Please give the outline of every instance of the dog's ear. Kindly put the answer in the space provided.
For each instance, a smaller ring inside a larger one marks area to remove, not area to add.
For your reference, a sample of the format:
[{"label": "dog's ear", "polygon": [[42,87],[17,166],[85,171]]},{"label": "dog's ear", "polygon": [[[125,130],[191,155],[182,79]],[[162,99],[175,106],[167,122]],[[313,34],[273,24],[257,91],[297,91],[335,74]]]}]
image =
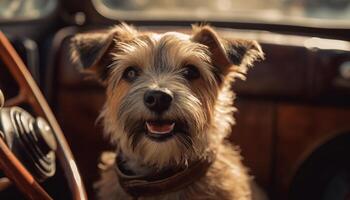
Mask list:
[{"label": "dog's ear", "polygon": [[242,73],[246,73],[248,67],[252,65],[254,61],[265,58],[260,45],[256,41],[235,39],[230,40],[228,39],[220,38],[216,32],[209,26],[194,26],[193,28],[194,32],[192,36],[192,41],[200,43],[207,46],[211,54],[213,65],[217,67],[222,75],[226,75],[231,71],[236,71]]},{"label": "dog's ear", "polygon": [[134,28],[123,23],[109,30],[102,32],[98,32],[82,33],[78,34],[71,38],[70,44],[71,46],[71,56],[74,63],[78,66],[80,71],[84,73],[92,75],[101,81],[104,82],[108,75],[108,66],[112,63],[111,52],[115,50],[116,43],[123,41],[131,40],[137,33]]}]

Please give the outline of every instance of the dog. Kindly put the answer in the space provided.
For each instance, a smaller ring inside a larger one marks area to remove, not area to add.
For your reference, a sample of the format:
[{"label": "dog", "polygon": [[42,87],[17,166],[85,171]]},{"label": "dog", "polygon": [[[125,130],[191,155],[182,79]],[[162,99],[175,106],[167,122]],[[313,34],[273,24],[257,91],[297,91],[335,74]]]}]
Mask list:
[{"label": "dog", "polygon": [[96,78],[106,87],[106,101],[100,116],[105,133],[116,147],[115,152],[104,153],[102,157],[101,170],[101,179],[95,184],[98,199],[199,199],[246,200],[255,198],[252,186],[252,179],[241,161],[239,150],[225,139],[231,132],[231,128],[234,123],[233,114],[236,110],[233,104],[235,95],[231,88],[232,84],[236,78],[244,79],[247,71],[254,61],[263,59],[264,55],[260,46],[256,41],[222,38],[210,25],[193,25],[191,34],[175,32],[158,33],[139,31],[132,26],[122,23],[104,32],[80,33],[71,38],[72,59],[84,73]]}]

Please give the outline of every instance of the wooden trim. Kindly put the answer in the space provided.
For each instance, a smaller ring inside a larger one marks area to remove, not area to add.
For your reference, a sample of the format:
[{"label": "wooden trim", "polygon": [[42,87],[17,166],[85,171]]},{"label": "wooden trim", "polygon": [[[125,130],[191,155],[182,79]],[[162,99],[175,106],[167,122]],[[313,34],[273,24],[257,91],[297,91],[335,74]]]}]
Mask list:
[{"label": "wooden trim", "polygon": [[[0,31],[0,57],[18,84],[20,89],[18,96],[9,102],[14,105],[23,101],[31,105],[36,114],[45,118],[51,126],[56,137],[58,146],[57,153],[58,158],[63,169],[74,199],[77,200],[83,200],[87,199],[86,192],[71,151],[61,129],[44,97],[21,59],[13,47],[4,34]],[[4,169],[5,173],[19,188],[23,192],[30,198],[30,195],[42,195],[42,197],[46,196],[44,192],[46,193],[23,166],[20,162],[17,162],[15,157],[6,146],[2,146],[3,141],[1,141],[0,146],[0,166]],[[13,165],[11,168],[7,167],[8,163],[3,161],[10,159]],[[51,198],[43,198],[47,200]]]},{"label": "wooden trim", "polygon": [[38,183],[28,171],[20,162],[16,157],[10,150],[4,141],[0,138],[0,165],[6,176],[10,178],[18,187],[28,198],[34,200],[38,199],[43,200],[53,200],[46,192]]}]

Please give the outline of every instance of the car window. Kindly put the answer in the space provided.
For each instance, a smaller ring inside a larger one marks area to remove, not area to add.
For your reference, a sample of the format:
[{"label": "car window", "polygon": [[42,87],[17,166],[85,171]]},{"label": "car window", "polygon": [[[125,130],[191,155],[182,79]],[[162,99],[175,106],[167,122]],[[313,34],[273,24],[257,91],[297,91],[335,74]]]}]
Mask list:
[{"label": "car window", "polygon": [[50,13],[55,9],[57,5],[57,1],[55,0],[1,0],[0,3],[0,21],[7,21],[11,20],[15,21],[20,20],[31,20],[40,18]]},{"label": "car window", "polygon": [[311,25],[319,26],[350,25],[350,0],[344,0],[262,0],[185,0],[92,0],[95,7],[101,14],[110,18],[119,19],[166,20],[197,20],[220,21],[245,21],[290,24],[300,24],[307,23]]}]

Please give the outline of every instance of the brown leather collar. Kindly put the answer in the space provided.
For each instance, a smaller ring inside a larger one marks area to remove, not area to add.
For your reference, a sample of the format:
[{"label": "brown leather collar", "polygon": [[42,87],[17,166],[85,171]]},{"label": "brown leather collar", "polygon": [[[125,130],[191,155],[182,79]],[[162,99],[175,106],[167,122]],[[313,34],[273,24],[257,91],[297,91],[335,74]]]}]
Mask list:
[{"label": "brown leather collar", "polygon": [[188,167],[184,168],[168,170],[152,173],[146,176],[128,175],[122,167],[120,162],[117,158],[116,166],[116,170],[119,180],[119,182],[124,191],[135,198],[142,196],[155,196],[177,191],[189,185],[205,175],[214,160],[214,156],[208,156],[207,158],[199,160],[190,164]]}]

